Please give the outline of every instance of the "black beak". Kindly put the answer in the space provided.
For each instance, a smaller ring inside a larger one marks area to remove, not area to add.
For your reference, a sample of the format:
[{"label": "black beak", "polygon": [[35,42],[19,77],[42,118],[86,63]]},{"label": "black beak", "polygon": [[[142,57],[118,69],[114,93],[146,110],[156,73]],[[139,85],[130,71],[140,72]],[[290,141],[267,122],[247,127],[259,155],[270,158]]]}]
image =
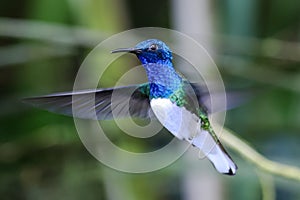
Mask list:
[{"label": "black beak", "polygon": [[111,53],[117,53],[124,52],[138,54],[142,52],[142,49],[132,48],[119,48],[121,49],[116,49],[111,51]]}]

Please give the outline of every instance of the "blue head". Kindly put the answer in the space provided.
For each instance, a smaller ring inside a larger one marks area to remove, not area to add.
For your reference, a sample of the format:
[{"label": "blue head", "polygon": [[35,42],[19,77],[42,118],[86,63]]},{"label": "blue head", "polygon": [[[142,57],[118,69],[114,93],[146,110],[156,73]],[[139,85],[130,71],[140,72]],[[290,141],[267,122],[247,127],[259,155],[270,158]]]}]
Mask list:
[{"label": "blue head", "polygon": [[159,40],[155,39],[149,39],[139,43],[133,48],[123,48],[112,51],[113,53],[120,52],[127,52],[136,54],[136,55],[142,63],[144,65],[152,63],[163,64],[171,64],[172,58],[172,53],[168,46],[163,42]]},{"label": "blue head", "polygon": [[150,96],[155,98],[156,97],[167,97],[171,95],[174,91],[178,89],[182,81],[181,77],[177,74],[172,64],[172,53],[168,46],[163,42],[159,40],[155,39],[149,39],[138,43],[134,48],[123,48],[112,51],[112,53],[123,52],[127,52],[135,54],[139,59],[143,65],[146,71],[148,79],[150,83]]},{"label": "blue head", "polygon": [[168,46],[163,42],[159,40],[155,39],[148,39],[150,40],[143,41],[136,45],[135,49],[139,49],[139,50],[136,54],[139,59],[142,63],[142,64],[153,63],[171,63],[172,59],[172,53]]}]

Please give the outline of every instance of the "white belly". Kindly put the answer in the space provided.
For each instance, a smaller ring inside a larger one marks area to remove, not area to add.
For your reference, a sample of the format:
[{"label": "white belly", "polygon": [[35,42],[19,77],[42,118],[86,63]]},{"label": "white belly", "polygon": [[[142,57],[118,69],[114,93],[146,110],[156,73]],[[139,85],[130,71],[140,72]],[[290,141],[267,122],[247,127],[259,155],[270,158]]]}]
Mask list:
[{"label": "white belly", "polygon": [[159,98],[157,99],[152,99],[150,103],[152,109],[155,115],[163,126],[169,130],[173,135],[180,139],[184,139],[190,141],[196,136],[197,132],[199,132],[201,127],[200,123],[200,119],[194,114],[187,110],[183,107],[179,107],[168,99],[165,99]]},{"label": "white belly", "polygon": [[237,167],[235,164],[224,150],[220,143],[213,138],[209,132],[205,130],[201,130],[201,120],[194,114],[182,107],[178,107],[177,105],[172,103],[169,99],[160,99],[152,99],[150,103],[152,109],[155,115],[163,126],[169,130],[173,135],[180,139],[184,139],[195,146],[200,149],[203,154],[208,157],[218,171],[222,173],[226,173],[232,175],[236,173]]}]

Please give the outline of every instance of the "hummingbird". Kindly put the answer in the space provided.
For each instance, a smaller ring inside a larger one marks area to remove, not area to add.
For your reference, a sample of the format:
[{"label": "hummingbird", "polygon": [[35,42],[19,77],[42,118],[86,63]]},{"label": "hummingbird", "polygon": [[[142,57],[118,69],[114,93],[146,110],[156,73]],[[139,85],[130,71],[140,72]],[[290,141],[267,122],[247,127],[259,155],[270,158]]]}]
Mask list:
[{"label": "hummingbird", "polygon": [[[114,116],[120,117],[157,118],[162,125],[172,134],[178,139],[186,141],[201,151],[207,157],[218,172],[229,175],[235,175],[237,170],[237,166],[225,149],[218,138],[209,120],[208,116],[210,109],[205,102],[205,96],[207,96],[201,87],[197,84],[191,83],[175,70],[172,60],[173,59],[172,52],[168,46],[163,42],[157,39],[149,39],[138,43],[134,48],[122,48],[111,51],[113,53],[119,53],[123,52],[135,54],[145,69],[148,81],[147,83],[111,88],[81,91],[57,93],[38,97],[33,97],[25,99],[24,101],[38,107],[57,113],[85,119],[104,120],[109,120],[114,118]],[[124,109],[126,101],[129,97],[129,109]],[[94,108],[96,115],[90,113]],[[112,100],[113,93],[118,95]],[[77,111],[72,113],[72,106]],[[117,115],[113,114],[117,109]],[[76,96],[75,101],[73,96]]]}]

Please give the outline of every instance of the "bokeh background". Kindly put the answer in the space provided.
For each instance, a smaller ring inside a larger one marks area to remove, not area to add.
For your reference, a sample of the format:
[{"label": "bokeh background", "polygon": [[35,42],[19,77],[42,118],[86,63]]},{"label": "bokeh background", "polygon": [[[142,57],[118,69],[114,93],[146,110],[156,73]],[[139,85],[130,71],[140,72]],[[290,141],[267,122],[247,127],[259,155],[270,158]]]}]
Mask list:
[{"label": "bokeh background", "polygon": [[[99,43],[108,37],[118,32],[137,27],[161,27],[174,29],[186,33],[202,44],[209,52],[218,66],[224,80],[234,87],[247,86],[260,90],[253,98],[239,107],[227,112],[226,125],[258,151],[268,158],[283,163],[300,167],[300,67],[300,1],[292,0],[267,0],[263,1],[253,0],[219,0],[209,1],[185,0],[146,1],[130,0],[1,0],[0,9],[0,199],[6,200],[17,199],[86,199],[164,200],[225,199],[284,199],[289,200],[300,199],[300,183],[280,177],[270,176],[242,158],[238,153],[228,149],[240,168],[235,177],[229,177],[218,174],[207,161],[200,161],[188,153],[170,166],[155,172],[144,174],[129,174],[116,171],[104,166],[89,154],[82,144],[76,132],[72,118],[58,115],[30,107],[20,101],[21,97],[71,90],[78,69],[87,54]],[[129,55],[124,63],[116,63],[101,81],[101,87],[111,87],[137,60]],[[111,131],[111,138],[118,144],[137,150],[145,148],[146,143],[139,140],[122,135],[112,122],[103,122]]]}]

